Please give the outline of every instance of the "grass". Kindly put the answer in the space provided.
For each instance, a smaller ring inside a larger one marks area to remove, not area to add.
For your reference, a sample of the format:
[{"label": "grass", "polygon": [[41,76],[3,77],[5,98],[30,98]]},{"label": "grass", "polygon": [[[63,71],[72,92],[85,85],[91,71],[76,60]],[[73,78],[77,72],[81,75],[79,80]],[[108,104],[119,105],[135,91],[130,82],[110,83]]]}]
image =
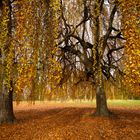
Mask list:
[{"label": "grass", "polygon": [[109,100],[108,103],[109,106],[112,107],[118,107],[131,108],[140,108],[140,100]]},{"label": "grass", "polygon": [[[42,104],[50,106],[54,105],[59,107],[63,107],[63,105],[67,106],[68,107],[94,107],[96,106],[96,102],[95,100],[91,101],[85,100],[79,101],[81,100],[76,100],[74,101],[70,100],[68,101],[62,101],[64,102],[60,101],[36,101],[35,104],[38,105]],[[111,108],[122,108],[126,109],[124,108],[136,109],[140,109],[140,100],[108,100],[107,103],[108,103],[108,107]],[[28,102],[21,102],[20,105],[23,104],[23,105],[27,103]],[[30,103],[29,104],[30,106]]]}]

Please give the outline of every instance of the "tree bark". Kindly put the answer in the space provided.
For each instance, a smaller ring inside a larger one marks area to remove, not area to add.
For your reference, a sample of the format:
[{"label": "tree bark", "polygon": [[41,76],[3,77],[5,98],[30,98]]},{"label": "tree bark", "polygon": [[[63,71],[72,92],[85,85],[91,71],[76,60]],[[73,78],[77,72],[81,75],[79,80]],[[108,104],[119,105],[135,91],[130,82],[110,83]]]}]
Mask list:
[{"label": "tree bark", "polygon": [[0,124],[5,123],[13,123],[15,120],[15,118],[13,110],[13,101],[12,103],[13,99],[13,90],[8,92],[7,93],[5,88],[5,92],[4,92],[0,94]]},{"label": "tree bark", "polygon": [[96,91],[96,110],[94,114],[94,116],[110,116],[110,114],[111,114],[109,110],[108,110],[106,97],[105,92],[103,86],[101,87],[102,86],[97,86]]},{"label": "tree bark", "polygon": [[[1,56],[1,61],[2,69],[0,73],[0,91],[1,89],[0,96],[0,124],[5,123],[13,123],[15,119],[15,117],[13,111],[13,91],[12,78],[11,80],[9,79],[10,84],[12,88],[12,90],[8,91],[9,90],[6,84],[5,83],[6,76],[5,71],[7,63],[6,60],[9,53],[10,47],[11,47],[12,29],[12,7],[11,3],[13,3],[9,0],[2,0],[0,7],[1,12],[1,16],[0,18],[2,18],[0,22],[3,22],[7,25],[5,27],[8,32],[9,33],[5,33],[7,36],[6,40],[3,44],[3,46],[1,50],[3,50]],[[5,13],[6,9],[8,13],[7,21],[4,22],[5,19],[7,15],[5,15]],[[2,31],[5,32],[4,28]]]}]

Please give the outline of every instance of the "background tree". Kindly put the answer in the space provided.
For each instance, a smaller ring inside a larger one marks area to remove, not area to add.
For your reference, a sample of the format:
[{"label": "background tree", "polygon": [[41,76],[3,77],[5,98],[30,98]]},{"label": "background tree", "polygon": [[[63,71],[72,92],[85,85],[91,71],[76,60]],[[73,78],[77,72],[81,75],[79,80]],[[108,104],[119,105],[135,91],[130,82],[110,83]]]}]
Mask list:
[{"label": "background tree", "polygon": [[[116,19],[120,19],[115,15],[119,13],[118,2],[116,1],[112,2],[102,1],[94,1],[83,0],[79,1],[71,2],[71,4],[67,5],[67,3],[61,0],[62,20],[62,30],[59,44],[62,52],[61,55],[61,61],[63,66],[63,70],[64,78],[69,70],[69,76],[73,71],[73,73],[82,71],[83,73],[81,77],[85,77],[84,80],[90,81],[92,84],[96,86],[96,104],[97,106],[95,114],[101,116],[107,116],[110,114],[107,107],[105,94],[104,87],[104,79],[108,79],[112,80],[115,79],[115,70],[122,74],[122,70],[119,61],[123,54],[123,46],[121,42],[124,39],[121,35],[120,26],[114,22]],[[75,13],[71,13],[77,15],[79,16],[76,20],[72,17],[70,12],[68,6],[70,6],[74,9]],[[79,78],[81,79],[77,82],[83,81],[83,78]],[[75,5],[79,5],[76,8]]]}]

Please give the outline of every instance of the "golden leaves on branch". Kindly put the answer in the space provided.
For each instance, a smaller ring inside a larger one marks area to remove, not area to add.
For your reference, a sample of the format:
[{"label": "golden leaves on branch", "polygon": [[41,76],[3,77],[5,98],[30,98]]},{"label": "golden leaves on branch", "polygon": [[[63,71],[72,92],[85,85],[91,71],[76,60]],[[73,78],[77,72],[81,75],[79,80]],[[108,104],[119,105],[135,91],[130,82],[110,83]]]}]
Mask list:
[{"label": "golden leaves on branch", "polygon": [[33,0],[29,1],[24,0],[22,1],[17,1],[17,3],[16,4],[18,8],[16,12],[15,11],[16,21],[15,37],[17,41],[18,43],[19,41],[18,45],[14,45],[16,46],[17,64],[17,74],[15,87],[17,95],[20,94],[20,96],[25,88],[26,87],[28,87],[30,89],[32,84],[32,80],[33,80],[36,74],[36,61],[37,57],[33,56],[37,53],[33,53],[36,51],[36,46],[32,43],[34,43],[34,40],[32,40],[37,38],[33,38],[34,24],[34,7],[32,6]]},{"label": "golden leaves on branch", "polygon": [[11,90],[10,80],[13,78],[13,72],[12,74],[13,69],[13,65],[14,51],[14,46],[12,41],[11,40],[11,27],[12,29],[11,24],[11,16],[9,2],[10,1],[6,0],[4,1],[3,2],[3,6],[1,10],[1,14],[0,19],[1,17],[0,26],[0,43],[1,59],[1,67],[2,65],[1,70],[2,68],[1,73],[2,83],[9,89],[7,90]]},{"label": "golden leaves on branch", "polygon": [[[25,89],[28,88],[29,90],[32,88],[32,84],[38,73],[38,79],[43,75],[47,75],[48,84],[52,86],[60,82],[61,74],[62,74],[61,69],[61,65],[58,61],[59,50],[57,46],[59,30],[60,10],[60,5],[59,0],[54,0],[50,1],[50,9],[46,9],[45,3],[43,0],[37,1],[39,0],[29,0],[31,1],[23,0],[18,0],[13,2],[12,10],[15,12],[9,14],[8,0],[4,2],[4,8],[2,12],[2,18],[1,16],[2,21],[0,23],[0,28],[2,32],[0,32],[0,45],[2,53],[4,60],[3,64],[7,66],[4,67],[5,75],[5,82],[10,90],[10,79],[12,79],[14,83],[14,89],[17,96],[23,94]],[[14,29],[12,35],[13,36],[9,36],[9,29],[8,27],[10,18],[9,15],[13,13],[14,23]],[[39,60],[44,62],[40,65],[46,65],[45,61],[49,61],[47,63],[47,71],[46,73],[42,73],[45,71],[38,72],[37,69],[39,67]],[[49,12],[46,10],[50,10],[50,19],[45,18],[45,12]],[[8,45],[8,49],[5,49],[7,45]],[[39,54],[41,51],[43,54]],[[46,60],[46,56],[48,59]],[[46,35],[47,37],[43,36]],[[50,20],[49,21],[44,20]],[[48,27],[48,29],[45,28]]]},{"label": "golden leaves on branch", "polygon": [[126,39],[125,48],[125,58],[126,56],[125,65],[125,73],[126,73],[124,82],[127,87],[134,93],[140,93],[140,13],[138,9],[140,8],[140,5],[139,0],[134,1],[132,0],[127,0],[129,1],[122,0],[121,2],[122,18],[123,32]]},{"label": "golden leaves on branch", "polygon": [[[50,88],[55,88],[56,86],[60,81],[62,73],[61,69],[61,65],[58,61],[58,57],[57,56],[59,52],[58,46],[57,45],[57,41],[59,33],[59,26],[60,6],[59,0],[52,0],[50,3],[50,10],[54,11],[51,13],[53,13],[51,17],[50,23],[52,28],[51,29],[53,30],[48,29],[48,33],[50,33],[51,31],[51,38],[52,39],[48,38],[48,74],[47,72],[48,76],[48,84],[52,87]],[[48,37],[50,37],[49,34],[48,35]]]}]

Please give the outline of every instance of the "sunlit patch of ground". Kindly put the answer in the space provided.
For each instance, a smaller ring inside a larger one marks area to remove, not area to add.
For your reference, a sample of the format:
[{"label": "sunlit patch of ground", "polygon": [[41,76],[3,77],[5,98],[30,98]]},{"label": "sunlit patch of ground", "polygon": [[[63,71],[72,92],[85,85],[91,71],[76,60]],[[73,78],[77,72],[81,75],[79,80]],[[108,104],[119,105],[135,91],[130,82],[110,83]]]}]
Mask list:
[{"label": "sunlit patch of ground", "polygon": [[94,111],[93,105],[89,103],[53,103],[55,102],[47,103],[49,102],[41,103],[37,102],[34,106],[26,103],[22,103],[18,106],[14,105],[15,110],[15,114],[18,121],[12,125],[4,125],[0,126],[0,140],[140,140],[140,108],[139,103],[135,103],[125,106],[120,103],[116,103],[114,106],[111,102],[109,105],[111,109],[118,117],[116,118],[104,118],[92,117],[90,116]]}]

